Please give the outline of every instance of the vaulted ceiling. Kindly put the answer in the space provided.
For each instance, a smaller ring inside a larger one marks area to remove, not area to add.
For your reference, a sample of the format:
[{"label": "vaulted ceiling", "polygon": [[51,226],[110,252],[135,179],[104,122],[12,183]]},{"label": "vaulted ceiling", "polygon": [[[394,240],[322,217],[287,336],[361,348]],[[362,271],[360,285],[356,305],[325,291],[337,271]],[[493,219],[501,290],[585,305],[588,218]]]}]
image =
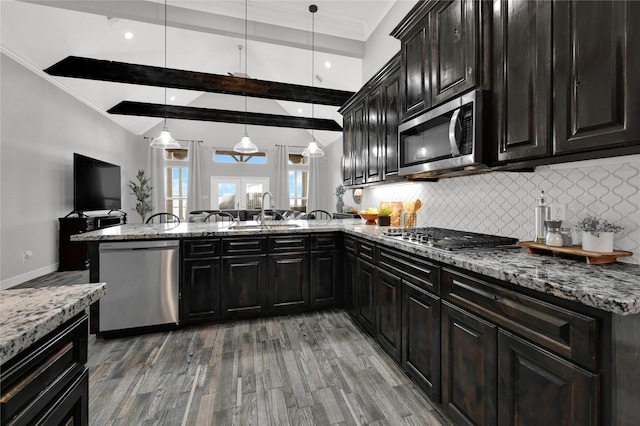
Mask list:
[{"label": "vaulted ceiling", "polygon": [[[251,79],[330,89],[345,93],[357,91],[362,83],[362,63],[365,41],[396,0],[354,0],[286,1],[254,0],[248,2],[246,23],[244,0],[167,0],[166,59],[165,54],[165,6],[163,0],[1,0],[0,8],[2,52],[36,72],[135,134],[143,134],[158,125],[161,120],[157,113],[142,117],[130,115],[132,106],[165,104],[163,87],[49,75],[43,71],[69,56],[157,67],[167,68],[225,76],[247,72]],[[229,93],[205,94],[205,90],[168,88],[168,103],[176,112],[195,113],[204,108],[191,108],[192,103],[201,106],[206,95],[206,107],[216,110],[229,110]],[[290,116],[291,127],[308,128],[312,107],[311,103],[292,100],[278,100],[275,109],[248,97],[246,109],[256,117],[269,113]],[[343,124],[336,107],[314,103],[314,117]],[[311,13],[307,10],[311,3],[319,5],[315,17],[315,78],[312,84],[311,31]],[[315,134],[324,145],[332,142],[340,134],[320,131]],[[130,112],[113,114],[107,112],[123,101]],[[245,24],[247,29],[247,62],[244,61]],[[126,32],[132,33],[132,39],[124,38]]]}]

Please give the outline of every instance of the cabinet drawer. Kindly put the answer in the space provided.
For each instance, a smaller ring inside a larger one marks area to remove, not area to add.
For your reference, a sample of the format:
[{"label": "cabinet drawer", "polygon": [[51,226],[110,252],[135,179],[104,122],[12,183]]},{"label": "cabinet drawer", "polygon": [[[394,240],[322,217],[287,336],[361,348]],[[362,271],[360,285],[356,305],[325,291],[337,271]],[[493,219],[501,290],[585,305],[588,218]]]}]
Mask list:
[{"label": "cabinet drawer", "polygon": [[2,390],[0,399],[1,405],[1,414],[0,424],[9,424],[14,420],[20,419],[17,423],[26,424],[34,420],[38,414],[52,403],[56,396],[69,387],[73,380],[86,369],[87,353],[88,315],[84,313],[66,323],[46,337],[32,349],[3,365],[0,380]]},{"label": "cabinet drawer", "polygon": [[309,237],[305,235],[299,234],[301,235],[289,236],[279,236],[277,235],[269,237],[269,252],[297,252],[304,251],[308,250],[309,246]]},{"label": "cabinet drawer", "polygon": [[207,239],[205,240],[189,240],[183,242],[183,257],[206,257],[210,256],[219,255],[221,251],[220,246],[220,239]]},{"label": "cabinet drawer", "polygon": [[328,234],[311,234],[311,250],[329,250],[337,248],[338,240],[338,235],[332,233]]},{"label": "cabinet drawer", "polygon": [[346,252],[354,254],[356,254],[357,250],[357,242],[355,238],[347,236],[345,236],[344,239],[344,245]]},{"label": "cabinet drawer", "polygon": [[257,254],[266,253],[267,243],[266,237],[261,237],[257,238],[230,238],[222,240],[222,250],[224,255],[237,254]]},{"label": "cabinet drawer", "polygon": [[379,267],[392,272],[405,280],[419,287],[439,295],[440,291],[439,267],[428,261],[414,257],[412,258],[380,248],[377,263]]},{"label": "cabinet drawer", "polygon": [[518,334],[548,349],[591,369],[595,370],[598,364],[596,346],[597,348],[598,320],[594,318],[521,294],[461,273],[443,269],[442,274],[442,291],[443,297],[456,304],[477,313],[501,326]]},{"label": "cabinet drawer", "polygon": [[375,253],[375,244],[363,241],[357,241],[357,253],[360,258],[368,260],[369,262],[374,263]]}]

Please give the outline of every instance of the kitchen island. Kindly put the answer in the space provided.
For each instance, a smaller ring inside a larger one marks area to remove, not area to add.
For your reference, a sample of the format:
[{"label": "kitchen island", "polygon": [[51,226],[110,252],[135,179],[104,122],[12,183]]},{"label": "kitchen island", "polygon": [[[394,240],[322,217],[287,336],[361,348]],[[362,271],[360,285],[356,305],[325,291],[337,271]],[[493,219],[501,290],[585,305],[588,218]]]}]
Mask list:
[{"label": "kitchen island", "polygon": [[1,400],[2,416],[0,423],[16,425],[37,423],[42,424],[87,424],[88,390],[87,352],[88,320],[86,309],[106,294],[105,283],[94,283],[41,288],[8,289],[0,291],[0,357],[1,371],[0,380],[2,392]]},{"label": "kitchen island", "polygon": [[[275,228],[257,228],[255,223],[241,223],[238,228],[224,224],[126,225],[74,236],[76,240],[100,242],[139,239],[177,239],[181,241],[182,295],[192,286],[203,287],[191,301],[200,308],[180,317],[184,322],[243,318],[246,314],[267,315],[321,308],[307,295],[314,292],[309,280],[332,264],[338,265],[335,297],[328,306],[343,306],[359,326],[373,337],[403,369],[454,422],[482,424],[513,423],[516,418],[532,424],[632,424],[635,419],[635,405],[640,393],[640,266],[621,263],[597,265],[560,257],[528,254],[524,248],[447,252],[383,234],[384,227],[365,225],[363,221],[336,220],[309,222],[279,222]],[[305,273],[296,276],[316,247],[305,239],[332,237],[331,257],[320,251],[321,267],[302,269]],[[229,307],[228,299],[247,292],[233,293],[244,282],[265,282],[265,287],[255,288],[253,303]],[[278,300],[279,274],[260,275],[266,271],[284,272],[291,281],[298,283],[296,298]],[[244,247],[240,252],[227,252],[232,247]],[[197,271],[206,271],[197,279],[193,279]],[[209,302],[202,304],[204,294]]]}]

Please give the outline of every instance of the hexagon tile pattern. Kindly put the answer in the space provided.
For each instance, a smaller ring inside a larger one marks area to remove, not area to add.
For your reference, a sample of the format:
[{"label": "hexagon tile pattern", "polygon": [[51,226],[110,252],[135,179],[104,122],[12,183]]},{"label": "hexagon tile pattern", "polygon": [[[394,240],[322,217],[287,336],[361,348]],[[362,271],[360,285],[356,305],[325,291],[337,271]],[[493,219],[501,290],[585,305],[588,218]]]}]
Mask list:
[{"label": "hexagon tile pattern", "polygon": [[[587,214],[597,215],[624,226],[623,230],[615,234],[614,249],[633,251],[633,257],[619,258],[619,261],[640,264],[640,156],[630,156],[628,161],[594,165],[579,163],[574,167],[568,163],[558,167],[541,166],[531,173],[511,172],[498,172],[454,178],[442,179],[437,182],[420,182],[384,185],[363,190],[363,207],[376,206],[382,201],[403,201],[421,199],[423,206],[418,212],[417,223],[418,227],[431,226],[515,237],[522,241],[534,240],[534,208],[541,191],[546,191],[548,204],[558,203],[566,205],[566,219],[562,225],[566,227],[571,226]],[[574,245],[582,241],[579,233],[573,232]]]}]

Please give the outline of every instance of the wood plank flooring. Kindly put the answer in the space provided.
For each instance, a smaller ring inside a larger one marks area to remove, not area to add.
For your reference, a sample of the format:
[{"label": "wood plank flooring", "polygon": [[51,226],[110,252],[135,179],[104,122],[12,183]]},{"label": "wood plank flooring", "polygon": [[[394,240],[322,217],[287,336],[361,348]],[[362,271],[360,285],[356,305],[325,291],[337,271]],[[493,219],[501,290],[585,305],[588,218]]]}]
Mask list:
[{"label": "wood plank flooring", "polygon": [[[108,340],[89,335],[89,416],[91,425],[271,425],[276,426],[303,425],[449,425],[421,392],[401,371],[395,362],[340,309],[306,314],[190,327],[175,331]],[[88,270],[52,273],[15,287],[38,287],[89,282]]]},{"label": "wood plank flooring", "polygon": [[109,340],[96,339],[93,335],[89,339],[90,399],[89,414],[92,425],[365,425],[438,425],[447,424],[424,396],[372,339],[361,331],[341,309],[300,315],[240,321],[226,324],[195,326],[176,331]]}]

